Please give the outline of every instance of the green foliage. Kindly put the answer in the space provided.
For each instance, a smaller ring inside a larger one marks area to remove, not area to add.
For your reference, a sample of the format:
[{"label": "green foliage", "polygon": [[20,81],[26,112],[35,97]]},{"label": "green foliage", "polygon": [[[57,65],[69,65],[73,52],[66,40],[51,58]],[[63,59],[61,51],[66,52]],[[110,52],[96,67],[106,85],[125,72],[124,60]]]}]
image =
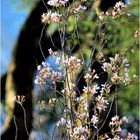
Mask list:
[{"label": "green foliage", "polygon": [[[107,58],[109,55],[114,56],[114,54],[118,53],[122,54],[126,51],[126,56],[130,62],[129,74],[130,74],[133,80],[132,84],[128,86],[120,86],[119,89],[118,97],[119,99],[119,103],[122,115],[128,114],[130,115],[131,114],[138,118],[138,108],[139,104],[138,85],[139,87],[138,77],[134,78],[133,79],[133,75],[138,75],[139,55],[138,40],[133,37],[135,31],[138,30],[139,26],[138,2],[139,1],[132,1],[132,2],[128,7],[128,13],[130,13],[130,16],[123,16],[119,19],[115,19],[109,18],[107,22],[103,22],[97,19],[95,15],[95,11],[92,9],[88,10],[87,13],[84,14],[79,17],[78,16],[78,21],[77,25],[75,23],[76,18],[75,17],[71,17],[69,21],[68,32],[73,32],[71,31],[75,29],[75,25],[76,26],[78,26],[77,32],[78,31],[81,43],[81,48],[83,51],[88,61],[90,60],[90,47],[95,45],[97,52],[98,52],[102,51]],[[105,28],[101,30],[101,26],[105,26]],[[95,37],[98,35],[100,39],[99,40]],[[127,51],[126,50],[128,48],[132,48]]]}]

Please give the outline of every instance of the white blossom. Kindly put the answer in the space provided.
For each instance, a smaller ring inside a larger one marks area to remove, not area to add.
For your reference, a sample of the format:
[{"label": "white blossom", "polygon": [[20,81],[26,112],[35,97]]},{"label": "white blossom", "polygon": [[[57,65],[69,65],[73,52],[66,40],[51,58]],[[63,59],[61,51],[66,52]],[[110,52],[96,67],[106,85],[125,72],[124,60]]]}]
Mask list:
[{"label": "white blossom", "polygon": [[100,111],[105,110],[107,108],[108,100],[104,99],[106,98],[101,95],[98,95],[96,99],[97,103],[96,102],[97,107],[99,110]]},{"label": "white blossom", "polygon": [[115,116],[110,119],[114,122],[115,122],[119,120],[119,116],[115,115],[117,116]]},{"label": "white blossom", "polygon": [[80,69],[83,65],[83,63],[81,59],[76,58],[76,56],[70,56],[70,57],[65,59],[64,61],[63,59],[63,62],[69,73],[70,71],[71,73],[71,71]]},{"label": "white blossom", "polygon": [[57,125],[58,127],[66,124],[66,118],[65,120],[62,116],[61,119],[56,123],[56,127]]},{"label": "white blossom", "polygon": [[50,10],[48,13],[43,13],[42,17],[41,15],[42,19],[43,24],[44,23],[48,23],[49,24],[53,22],[55,23],[59,23],[62,19],[62,14],[59,14],[55,12],[53,14]]},{"label": "white blossom", "polygon": [[67,0],[49,0],[47,3],[52,6],[57,7],[64,5],[69,1]]},{"label": "white blossom", "polygon": [[94,94],[99,93],[97,91],[101,88],[96,84],[97,85],[93,85],[91,90],[92,94]]},{"label": "white blossom", "polygon": [[98,122],[99,121],[97,116],[95,115],[93,115],[91,121],[93,123],[94,127]]},{"label": "white blossom", "polygon": [[128,120],[126,116],[125,115],[122,119],[121,118],[122,122],[128,123]]},{"label": "white blossom", "polygon": [[73,9],[73,12],[76,14],[84,11],[88,8],[87,7],[79,5],[78,7]]},{"label": "white blossom", "polygon": [[134,134],[128,133],[127,140],[138,140],[138,137]]},{"label": "white blossom", "polygon": [[73,130],[73,134],[74,138],[76,134],[77,135],[83,134],[88,132],[88,127],[87,126],[85,127],[80,126],[82,127],[75,127]]}]

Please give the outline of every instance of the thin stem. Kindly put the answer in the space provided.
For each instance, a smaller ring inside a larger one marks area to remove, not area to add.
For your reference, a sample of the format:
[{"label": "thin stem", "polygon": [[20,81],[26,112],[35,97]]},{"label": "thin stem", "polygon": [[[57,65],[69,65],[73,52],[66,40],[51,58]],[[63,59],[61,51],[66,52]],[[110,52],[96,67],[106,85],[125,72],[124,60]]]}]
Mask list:
[{"label": "thin stem", "polygon": [[102,129],[110,113],[112,108],[115,97],[116,96],[113,96],[111,104],[108,112],[105,119],[104,120],[104,121],[99,129],[99,131]]},{"label": "thin stem", "polygon": [[16,122],[16,118],[14,114],[14,122],[16,129],[15,136],[15,140],[17,140],[17,136],[18,128]]},{"label": "thin stem", "polygon": [[48,8],[44,0],[42,0],[43,3],[46,9],[48,10]]},{"label": "thin stem", "polygon": [[45,61],[45,59],[46,59],[42,49],[41,43],[43,35],[43,33],[46,27],[46,23],[42,29],[41,34],[39,40],[39,47],[42,55]]},{"label": "thin stem", "polygon": [[[21,105],[23,104],[20,104],[23,110],[24,116],[24,123],[26,132],[28,136],[29,138],[30,136],[30,135],[28,131],[26,120],[26,112],[23,106]],[[33,139],[31,138],[30,138],[31,140]]]},{"label": "thin stem", "polygon": [[97,127],[96,132],[97,140],[99,140],[99,131]]},{"label": "thin stem", "polygon": [[66,21],[65,21],[63,29],[63,35],[61,43],[63,52],[64,52],[64,48],[66,41],[65,39],[66,35],[66,25],[67,27]]},{"label": "thin stem", "polygon": [[118,115],[118,106],[117,95],[115,95],[115,103],[116,115]]},{"label": "thin stem", "polygon": [[[51,96],[49,91],[48,93],[47,96],[48,94],[47,99],[48,97],[51,101],[53,106],[55,106],[56,102],[57,101],[53,101]],[[57,100],[64,106],[63,102],[58,98],[56,96],[56,100]],[[62,112],[63,109],[62,108],[60,104],[59,104],[61,111],[61,112],[56,111],[59,113],[57,115]],[[46,89],[44,85],[45,91]],[[57,90],[56,89],[56,91],[57,91]]]}]

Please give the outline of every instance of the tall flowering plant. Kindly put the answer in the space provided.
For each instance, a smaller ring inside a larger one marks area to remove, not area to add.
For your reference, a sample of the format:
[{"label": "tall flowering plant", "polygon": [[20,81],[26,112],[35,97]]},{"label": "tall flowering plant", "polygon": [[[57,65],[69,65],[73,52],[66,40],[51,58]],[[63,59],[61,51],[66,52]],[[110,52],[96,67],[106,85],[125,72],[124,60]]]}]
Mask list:
[{"label": "tall flowering plant", "polygon": [[[37,67],[37,74],[35,80],[35,84],[42,86],[49,82],[53,91],[54,97],[50,97],[48,103],[50,107],[56,104],[60,104],[63,106],[60,112],[58,112],[59,118],[56,124],[59,132],[64,138],[72,140],[80,140],[97,139],[106,140],[104,139],[113,140],[124,140],[122,139],[132,140],[130,139],[136,140],[137,136],[133,134],[129,133],[124,138],[121,136],[122,124],[129,122],[125,116],[121,118],[118,115],[116,110],[116,115],[110,118],[109,129],[109,133],[101,134],[100,135],[100,131],[104,125],[108,116],[108,113],[104,118],[101,113],[107,111],[109,114],[109,109],[116,98],[117,94],[111,94],[111,86],[121,84],[128,85],[132,83],[133,81],[129,74],[129,61],[126,56],[127,56],[127,51],[132,49],[131,47],[113,56],[106,59],[102,51],[103,48],[102,43],[105,43],[103,36],[97,35],[95,37],[95,43],[101,43],[101,49],[98,53],[96,58],[94,55],[95,48],[93,44],[90,50],[90,58],[88,63],[85,58],[85,53],[79,48],[80,55],[75,55],[71,53],[72,51],[71,44],[69,44],[69,38],[71,39],[76,36],[77,42],[81,48],[84,43],[80,43],[80,32],[78,32],[78,28],[76,25],[79,21],[80,17],[87,12],[90,3],[85,0],[80,0],[72,1],[70,4],[68,0],[50,0],[46,3],[54,8],[46,13],[43,13],[41,17],[42,23],[51,25],[52,24],[57,24],[58,30],[60,37],[61,47],[61,51],[54,51],[49,47],[48,51],[51,57],[55,58],[56,62],[56,69],[53,69],[53,67],[45,61]],[[105,28],[108,24],[109,20],[118,20],[123,16],[129,16],[126,10],[128,6],[121,2],[117,2],[113,9],[105,12],[98,13],[98,24],[103,23]],[[96,70],[92,68],[93,61],[95,60],[100,62],[103,72],[108,74],[107,81],[103,84],[99,85],[96,81],[100,78],[100,73]],[[83,70],[83,76],[82,74],[85,84],[80,94],[77,83],[79,79],[78,74]],[[68,27],[69,22],[71,17],[76,18],[75,30],[67,35]],[[47,102],[39,101],[40,108],[44,109]],[[62,83],[63,85],[62,90],[57,90],[57,83]],[[100,26],[100,31],[102,34],[105,29]],[[59,98],[58,95],[63,98],[62,102]],[[16,102],[20,103],[20,100],[15,99]],[[91,109],[91,104],[93,105]]]}]

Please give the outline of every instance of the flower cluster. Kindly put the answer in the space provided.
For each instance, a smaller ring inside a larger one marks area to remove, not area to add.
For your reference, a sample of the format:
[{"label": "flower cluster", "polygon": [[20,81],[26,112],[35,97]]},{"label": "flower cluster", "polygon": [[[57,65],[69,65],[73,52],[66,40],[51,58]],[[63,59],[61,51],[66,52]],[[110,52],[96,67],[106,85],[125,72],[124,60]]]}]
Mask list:
[{"label": "flower cluster", "polygon": [[81,59],[79,59],[75,56],[70,56],[70,57],[63,60],[63,61],[65,68],[69,71],[67,72],[71,72],[75,70],[81,69],[84,63],[83,63]]},{"label": "flower cluster", "polygon": [[111,122],[110,121],[109,125],[113,134],[120,132],[121,132],[121,127],[120,126],[122,125],[122,121],[118,118],[120,117],[116,115],[117,116],[112,117]]},{"label": "flower cluster", "polygon": [[[50,65],[45,62],[38,66],[38,75],[36,76],[35,83],[40,85],[44,84],[48,81],[54,84],[63,80],[64,86],[62,91],[57,91],[63,96],[61,97],[65,100],[64,105],[64,110],[59,121],[55,124],[61,131],[61,127],[63,134],[66,133],[71,139],[76,140],[85,140],[89,139],[91,126],[92,126],[96,129],[92,130],[96,133],[95,131],[99,129],[100,123],[102,120],[101,112],[106,110],[108,106],[109,102],[107,98],[110,92],[111,86],[114,84],[123,83],[128,84],[131,82],[131,78],[129,77],[128,72],[129,63],[128,59],[121,55],[117,54],[113,57],[109,57],[109,62],[105,60],[103,53],[99,53],[98,59],[103,63],[102,67],[104,71],[108,73],[109,78],[105,84],[101,85],[94,83],[94,80],[98,79],[99,77],[94,70],[89,69],[85,71],[84,78],[87,84],[83,88],[83,93],[80,93],[80,97],[76,96],[78,90],[76,86],[76,80],[75,76],[84,65],[83,61],[75,56],[67,55],[64,51],[62,54],[54,51],[50,48],[48,51],[51,57],[55,57],[57,66],[56,67],[57,71],[54,71]],[[54,7],[52,10],[56,9],[60,13],[50,11],[47,13],[43,13],[42,18],[42,22],[50,24],[53,23],[62,23],[60,26],[59,31],[61,39],[62,47],[66,39],[65,31],[67,30],[65,25],[68,21],[69,16],[78,14],[86,10],[87,8],[86,6],[82,6],[85,0],[73,1],[72,4],[66,5],[69,0],[50,0],[46,3]],[[111,131],[112,138],[109,138],[109,135],[105,134],[101,136],[106,139],[111,140],[116,140],[121,139],[120,133],[122,124],[128,122],[126,116],[121,119],[116,115],[111,120],[109,124]],[[113,8],[113,10],[102,13],[99,17],[101,20],[106,19],[110,16],[114,18],[118,18],[122,15],[128,15],[126,12],[127,5],[119,1]],[[50,107],[57,101],[57,98],[50,98],[48,104]],[[127,139],[137,139],[137,137],[133,134],[128,133]],[[41,101],[39,104],[42,110],[45,106],[45,101]],[[89,109],[91,109],[94,113],[90,117]],[[62,10],[58,8],[63,5]],[[136,32],[134,36],[137,36],[138,32]],[[91,101],[93,104],[93,106],[90,106]],[[65,9],[65,5],[68,6]],[[61,25],[63,26],[61,29]]]},{"label": "flower cluster", "polygon": [[[108,94],[109,96],[111,85],[107,83],[103,84],[100,88],[97,84],[93,84],[93,80],[99,78],[97,74],[96,75],[95,70],[88,69],[86,72],[84,77],[86,81],[87,85],[83,87],[83,91],[86,96],[82,96],[78,97],[75,96],[76,94],[73,96],[69,95],[68,91],[64,86],[64,91],[63,89],[62,93],[67,93],[68,99],[71,98],[72,102],[74,101],[78,107],[78,109],[73,111],[73,115],[74,121],[70,119],[71,110],[66,108],[63,115],[59,121],[57,122],[56,126],[63,130],[64,130],[68,133],[70,137],[76,140],[78,139],[82,140],[86,140],[88,137],[90,131],[88,127],[89,123],[91,126],[92,124],[95,129],[98,129],[98,122],[99,124],[101,118],[100,114],[101,112],[106,110],[107,106],[109,103],[107,99]],[[113,79],[116,74],[116,78],[119,78],[119,81],[124,82],[128,81],[128,71],[129,63],[128,59],[118,54],[116,54],[114,58],[112,57],[109,58],[110,62],[104,62],[102,68],[110,74],[111,80],[114,83]],[[74,56],[69,56],[71,57],[66,56],[62,60],[58,52],[55,52],[51,49],[48,50],[51,56],[56,58],[56,63],[58,67],[62,66],[62,70],[67,70],[67,72],[73,72],[82,67],[84,63],[83,64],[82,60]],[[63,76],[62,73],[53,71],[52,69],[47,63],[43,62],[42,64],[38,66],[39,75],[37,77],[36,82],[41,84],[43,83],[44,84],[46,80],[50,81],[55,83],[55,81],[61,80]],[[108,138],[110,137],[106,134],[101,136],[103,137],[109,139],[107,140],[112,140],[121,139],[120,133],[122,124],[128,122],[127,118],[125,117],[121,118],[120,120],[118,116],[114,116],[111,120],[110,124],[109,124],[113,138]],[[88,113],[89,105],[89,100],[87,99],[88,95],[90,98],[91,96],[90,101],[94,101],[94,114],[90,120],[88,120],[89,116],[89,111]],[[72,93],[75,93],[75,90],[76,85],[71,81],[69,84],[70,88],[71,86]],[[135,140],[136,136],[133,134],[129,133],[128,138],[129,139],[134,138]],[[55,100],[57,100],[53,98],[49,100],[49,105],[52,105]],[[119,73],[120,68],[124,69],[124,74],[120,76]],[[44,108],[44,102],[40,102],[40,108]],[[101,95],[96,96],[97,91],[99,91]],[[67,113],[67,119],[65,119],[65,117]],[[74,122],[79,122],[77,123]]]},{"label": "flower cluster", "polygon": [[134,134],[128,133],[127,140],[138,140],[138,137]]},{"label": "flower cluster", "polygon": [[104,111],[107,107],[107,104],[109,104],[107,99],[101,94],[102,95],[98,95],[96,98],[96,106],[100,113],[103,109]]},{"label": "flower cluster", "polygon": [[[108,134],[99,135],[101,136],[99,137],[100,139],[115,140],[124,140],[124,138],[121,137],[120,133],[122,129],[121,130],[121,126],[123,123],[127,123],[128,121],[125,115],[122,119],[119,119],[119,116],[115,115],[117,116],[112,117],[111,121],[109,125],[111,129],[111,131],[112,137],[110,138]],[[125,139],[128,140],[136,140],[139,138],[135,135],[130,133],[128,133],[127,137]]]},{"label": "flower cluster", "polygon": [[136,38],[140,36],[140,30],[136,30],[134,33],[134,37]]},{"label": "flower cluster", "polygon": [[48,50],[48,51],[51,57],[57,57],[58,56],[58,52],[53,51],[51,48],[49,49]]},{"label": "flower cluster", "polygon": [[69,1],[67,0],[49,0],[47,3],[52,6],[57,7],[62,6],[63,4],[63,6]]},{"label": "flower cluster", "polygon": [[42,22],[45,23],[49,23],[47,24],[54,23],[60,23],[58,22],[62,21],[62,14],[59,14],[55,12],[53,14],[50,10],[48,13],[43,13],[42,18]]},{"label": "flower cluster", "polygon": [[[63,74],[66,69],[67,72],[71,72],[81,69],[84,63],[83,63],[81,59],[79,59],[75,56],[73,56],[67,57],[62,59],[58,54],[58,52],[54,52],[51,48],[47,51],[49,51],[50,56],[56,58],[57,69],[56,71],[53,70],[51,66],[47,63],[46,62],[42,62],[42,64],[37,67],[37,71],[38,70],[36,78],[34,82],[35,82],[35,84],[44,85],[46,84],[46,80],[47,81],[54,84],[57,82],[59,82],[63,80],[64,74]],[[73,85],[70,86],[73,88],[74,88],[74,82]]]},{"label": "flower cluster", "polygon": [[118,2],[117,2],[111,11],[102,12],[102,13],[98,15],[100,16],[98,16],[100,20],[104,20],[108,18],[110,16],[113,18],[118,18],[123,15],[131,16],[130,15],[130,14],[126,12],[127,5],[120,1]]},{"label": "flower cluster", "polygon": [[77,14],[86,10],[87,8],[87,7],[79,5],[79,6],[74,8],[73,11],[74,14]]},{"label": "flower cluster", "polygon": [[113,57],[108,58],[110,59],[110,63],[105,62],[103,63],[103,67],[104,71],[116,72],[118,69],[119,67],[118,66],[119,62],[120,64],[121,58],[119,54],[115,54],[115,55],[114,59]]},{"label": "flower cluster", "polygon": [[104,12],[100,12],[102,13],[98,15],[100,16],[98,16],[100,20],[104,20],[108,18],[110,16],[110,12],[108,11]]},{"label": "flower cluster", "polygon": [[91,88],[91,92],[93,96],[94,95],[97,94],[100,89],[100,87],[96,84],[92,84]]},{"label": "flower cluster", "polygon": [[79,105],[79,109],[76,113],[75,111],[75,115],[76,115],[78,119],[80,119],[81,122],[85,123],[85,121],[89,115],[88,112],[88,107],[89,109],[88,103],[86,99],[87,98],[85,98],[81,96],[82,97],[76,98],[76,100]]},{"label": "flower cluster", "polygon": [[88,87],[84,86],[83,88],[83,92],[87,94],[88,92],[88,94],[91,93],[91,87],[89,85]]},{"label": "flower cluster", "polygon": [[[79,13],[84,11],[88,8],[86,7],[81,5],[82,3],[86,1],[87,0],[81,0],[77,3],[78,2],[73,2],[73,4],[68,6],[70,7],[64,12],[61,11],[62,14],[60,14],[56,12],[52,13],[52,11],[46,12],[48,13],[43,13],[42,18],[42,22],[45,23],[49,23],[47,24],[54,23],[60,23],[61,21],[65,21],[65,19],[68,19],[70,15],[76,14],[80,14]],[[65,6],[66,4],[69,0],[49,0],[47,3],[48,5],[58,8],[62,6]]]},{"label": "flower cluster", "polygon": [[[73,117],[72,121],[70,118],[72,117],[69,116],[71,112],[71,109],[67,109],[67,107],[64,111],[64,114],[62,115],[67,116],[67,119],[64,118],[66,117],[61,117],[59,121],[57,122],[56,126],[60,128],[60,130],[64,131],[64,130],[68,133],[69,133],[70,138],[73,139],[78,140],[76,139],[81,140],[86,140],[88,138],[89,130],[87,122],[87,118],[89,117],[88,110],[88,103],[87,103],[85,98],[81,96],[81,97],[77,98],[79,97],[74,98],[76,99],[74,100],[78,102],[76,103],[80,105],[78,110],[73,112]],[[73,120],[74,118],[74,122]]]},{"label": "flower cluster", "polygon": [[56,124],[57,128],[58,127],[62,126],[66,124],[66,118],[65,120],[62,116],[60,119]]},{"label": "flower cluster", "polygon": [[18,94],[18,96],[14,96],[13,99],[13,101],[17,102],[17,103],[22,105],[25,100],[25,96],[23,95],[19,96]]},{"label": "flower cluster", "polygon": [[48,49],[50,56],[56,59],[55,63],[57,66],[57,70],[62,71],[64,70],[63,63],[63,61],[61,57],[60,57],[58,52],[54,51],[50,48],[51,49]]},{"label": "flower cluster", "polygon": [[106,83],[104,84],[102,84],[101,87],[100,93],[103,95],[108,95],[110,92],[111,85],[110,85]]},{"label": "flower cluster", "polygon": [[57,69],[58,67],[58,70],[66,69],[70,72],[74,71],[75,70],[81,69],[84,63],[83,63],[81,59],[80,59],[75,56],[70,56],[62,59],[58,54],[58,52],[56,52],[52,51],[51,47],[48,51],[49,51],[49,53],[51,56],[56,58],[56,62],[54,62],[58,65]]},{"label": "flower cluster", "polygon": [[[110,57],[110,63],[108,62],[104,62],[102,67],[104,70],[104,71],[108,72],[108,73],[110,76],[111,81],[114,83],[120,83],[129,84],[131,81],[131,79],[128,74],[129,70],[128,71],[129,63],[128,59],[123,57],[118,54],[117,55],[116,53],[115,58]],[[123,72],[123,74],[121,75],[118,73]]]},{"label": "flower cluster", "polygon": [[[70,129],[72,128],[72,123],[71,123],[71,120],[70,120],[67,118],[67,120],[64,117],[61,117],[60,120],[56,124],[57,127],[59,127],[59,128],[64,128],[66,132]],[[66,128],[66,129],[65,128]]]},{"label": "flower cluster", "polygon": [[91,121],[92,122],[94,127],[97,128],[96,124],[98,123],[99,119],[97,116],[98,115],[93,115]]},{"label": "flower cluster", "polygon": [[[111,132],[113,136],[113,138],[109,138],[108,140],[111,140],[122,139],[120,136],[121,129],[121,125],[124,123],[128,123],[128,120],[125,115],[122,119],[119,119],[119,116],[115,115],[117,116],[112,117],[111,121],[109,125],[111,129]],[[129,133],[128,132],[127,140],[137,140],[138,138],[136,135]]]},{"label": "flower cluster", "polygon": [[84,76],[86,83],[91,83],[94,79],[98,79],[99,78],[97,74],[96,74],[94,69],[92,70],[89,68],[86,72],[85,76]]},{"label": "flower cluster", "polygon": [[123,10],[127,8],[127,4],[126,6],[123,2],[119,1],[121,2],[117,2],[114,7],[112,12],[112,16],[115,18],[117,18],[121,16],[122,15],[129,15]]},{"label": "flower cluster", "polygon": [[73,132],[70,136],[72,137],[70,138],[82,140],[86,140],[89,132],[89,130],[87,126],[83,127],[79,126],[81,127],[75,127],[73,130]]},{"label": "flower cluster", "polygon": [[46,62],[42,62],[42,65],[39,65],[38,68],[38,73],[35,80],[35,84],[43,85],[46,84],[46,81],[52,82],[54,85],[57,81],[61,81],[63,77],[63,76],[62,72],[58,71],[54,71]]}]

